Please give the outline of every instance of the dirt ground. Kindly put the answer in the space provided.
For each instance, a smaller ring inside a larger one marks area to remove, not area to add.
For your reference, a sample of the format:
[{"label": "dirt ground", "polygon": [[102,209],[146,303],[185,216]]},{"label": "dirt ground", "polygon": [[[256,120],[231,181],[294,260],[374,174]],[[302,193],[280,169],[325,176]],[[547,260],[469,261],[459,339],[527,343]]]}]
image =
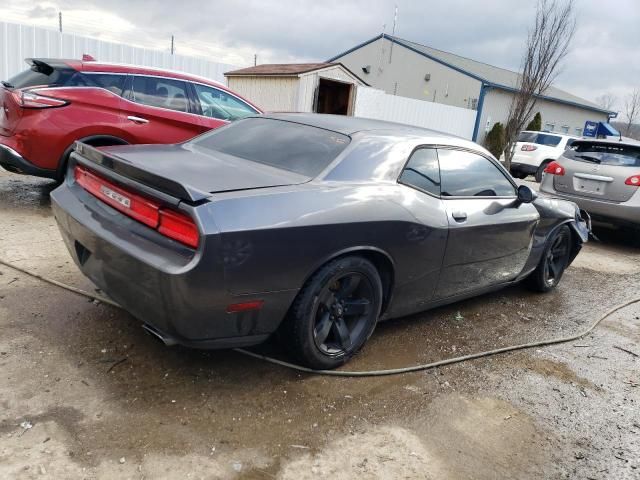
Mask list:
[{"label": "dirt ground", "polygon": [[[425,372],[389,377],[356,379],[333,378],[302,374],[227,351],[207,352],[165,347],[142,330],[138,321],[121,310],[85,298],[0,266],[0,478],[210,479],[405,478],[434,479],[574,479],[640,479],[640,370],[640,314],[640,304],[614,314],[589,336],[577,342],[481,359]],[[613,305],[640,294],[640,249],[634,239],[605,229],[596,231],[602,242],[588,244],[565,276],[559,289],[548,295],[532,294],[518,285],[493,294],[380,325],[362,352],[348,366],[352,371],[405,366],[578,331]],[[79,274],[62,244],[50,208],[48,195],[53,186],[49,181],[0,173],[0,258],[90,291],[95,288]],[[288,358],[276,345],[261,347],[282,358]]]}]

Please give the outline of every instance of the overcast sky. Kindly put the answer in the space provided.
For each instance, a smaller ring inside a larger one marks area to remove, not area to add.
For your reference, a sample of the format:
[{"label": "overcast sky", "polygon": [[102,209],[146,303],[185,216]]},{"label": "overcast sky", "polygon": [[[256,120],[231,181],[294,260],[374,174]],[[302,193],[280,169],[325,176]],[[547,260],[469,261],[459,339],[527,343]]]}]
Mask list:
[{"label": "overcast sky", "polygon": [[[535,0],[448,0],[444,2],[432,0],[302,0],[298,1],[280,0],[56,0],[50,1],[0,0],[0,19],[57,28],[58,11],[62,11],[65,31],[152,48],[169,49],[171,35],[175,34],[177,54],[208,56],[211,60],[242,66],[253,64],[253,54],[257,54],[259,63],[325,60],[382,32],[392,33],[394,5],[398,6],[397,36],[505,68],[518,69],[528,29],[534,18]],[[623,95],[640,86],[640,0],[575,0],[578,26],[570,53],[555,86],[592,100],[602,93],[611,92],[619,98],[616,108],[621,109]]]}]

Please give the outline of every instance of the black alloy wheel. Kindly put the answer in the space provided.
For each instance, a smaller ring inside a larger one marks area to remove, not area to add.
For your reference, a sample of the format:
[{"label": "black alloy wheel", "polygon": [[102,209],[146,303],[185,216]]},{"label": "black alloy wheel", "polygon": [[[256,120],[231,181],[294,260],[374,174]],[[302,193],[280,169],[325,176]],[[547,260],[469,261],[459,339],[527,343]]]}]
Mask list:
[{"label": "black alloy wheel", "polygon": [[546,255],[544,261],[544,278],[547,285],[554,287],[559,281],[566,267],[570,248],[568,235],[563,234],[555,236],[546,252]]},{"label": "black alloy wheel", "polygon": [[560,281],[566,268],[568,267],[571,254],[572,238],[570,228],[566,225],[562,225],[554,232],[550,236],[543,252],[542,257],[537,267],[526,280],[526,284],[533,290],[541,292],[547,292],[555,288]]},{"label": "black alloy wheel", "polygon": [[375,293],[371,281],[359,272],[339,273],[325,286],[319,296],[315,313],[315,323],[313,333],[315,343],[318,349],[327,355],[340,355],[349,350],[361,335],[370,323]]},{"label": "black alloy wheel", "polygon": [[363,345],[373,332],[382,307],[383,288],[379,273],[374,265],[366,259],[358,256],[347,256],[331,261],[314,274],[300,291],[280,329],[285,348],[291,349],[300,362],[314,369],[331,369],[343,364],[351,358]]}]

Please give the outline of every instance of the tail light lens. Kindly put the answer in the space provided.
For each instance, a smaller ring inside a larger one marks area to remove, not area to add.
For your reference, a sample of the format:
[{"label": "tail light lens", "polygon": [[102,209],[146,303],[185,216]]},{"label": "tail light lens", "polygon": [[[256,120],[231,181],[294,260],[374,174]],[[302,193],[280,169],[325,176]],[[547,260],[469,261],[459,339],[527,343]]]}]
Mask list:
[{"label": "tail light lens", "polygon": [[105,180],[84,168],[76,165],[75,172],[75,178],[76,182],[93,195],[114,208],[142,223],[153,228],[157,227],[159,223],[159,204],[127,191]]},{"label": "tail light lens", "polygon": [[626,179],[625,184],[627,185],[636,186],[636,187],[640,186],[640,174],[636,175],[634,175]]},{"label": "tail light lens", "polygon": [[198,247],[199,235],[198,230],[196,225],[192,218],[181,213],[165,209],[160,209],[160,222],[158,230],[161,234],[194,248]]},{"label": "tail light lens", "polygon": [[11,94],[19,106],[23,108],[34,109],[52,108],[59,107],[66,105],[70,102],[56,98],[35,93],[31,91],[14,90]]},{"label": "tail light lens", "polygon": [[561,176],[565,175],[565,169],[558,162],[554,161],[553,161],[548,164],[544,170],[545,173],[548,173],[554,175]]},{"label": "tail light lens", "polygon": [[528,151],[533,151],[537,150],[537,146],[528,144],[522,145],[521,150],[521,151],[525,151],[530,152]]},{"label": "tail light lens", "polygon": [[199,232],[193,219],[185,214],[161,207],[160,203],[153,201],[124,189],[103,178],[89,170],[79,165],[75,167],[74,174],[76,182],[92,195],[126,215],[156,230],[163,235],[193,248],[197,248],[199,241]]}]

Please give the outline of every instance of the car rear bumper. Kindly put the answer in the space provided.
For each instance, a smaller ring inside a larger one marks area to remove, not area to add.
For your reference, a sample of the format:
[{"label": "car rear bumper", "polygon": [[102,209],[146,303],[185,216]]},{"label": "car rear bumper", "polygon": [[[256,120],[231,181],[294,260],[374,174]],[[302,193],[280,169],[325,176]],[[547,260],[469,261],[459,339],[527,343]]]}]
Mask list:
[{"label": "car rear bumper", "polygon": [[0,137],[0,162],[0,166],[6,170],[15,173],[39,176],[49,178],[56,178],[57,172],[54,170],[44,169],[35,165],[25,158],[16,150],[11,146],[4,143],[9,143],[9,139],[6,137]]},{"label": "car rear bumper", "polygon": [[636,225],[640,225],[640,188],[629,201],[619,203],[558,192],[553,186],[553,176],[545,175],[540,188],[540,192],[559,198],[569,200],[575,203],[582,209],[586,211],[595,220],[601,220],[624,224]]},{"label": "car rear bumper", "polygon": [[[69,179],[51,194],[53,211],[66,245],[76,264],[85,275],[126,310],[149,327],[148,329],[168,344],[179,344],[196,348],[224,348],[253,345],[265,340],[276,330],[297,292],[293,291],[238,295],[231,294],[224,288],[224,271],[216,254],[219,235],[205,237],[200,248],[195,253],[184,247],[180,250],[173,241],[115,211],[87,193]],[[264,300],[262,309],[228,314],[227,306],[254,300]]]}]

